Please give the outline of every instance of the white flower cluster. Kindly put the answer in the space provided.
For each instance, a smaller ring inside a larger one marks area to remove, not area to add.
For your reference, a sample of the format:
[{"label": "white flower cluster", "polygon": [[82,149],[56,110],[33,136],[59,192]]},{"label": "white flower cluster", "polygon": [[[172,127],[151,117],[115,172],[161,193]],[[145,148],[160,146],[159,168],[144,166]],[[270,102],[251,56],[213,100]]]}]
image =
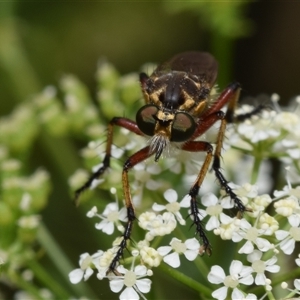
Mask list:
[{"label": "white flower cluster", "polygon": [[[232,127],[228,130],[226,143],[232,148],[239,149],[252,156],[260,162],[265,158],[277,158],[288,165],[286,179],[287,185],[282,189],[269,193],[259,194],[258,178],[267,180],[270,174],[259,174],[259,164],[254,164],[248,179],[255,180],[252,184],[246,183],[241,186],[230,184],[234,192],[249,210],[241,216],[233,214],[235,210],[233,200],[224,194],[219,197],[212,193],[208,193],[201,197],[199,216],[209,237],[215,235],[226,243],[232,252],[231,258],[225,257],[225,262],[228,266],[228,259],[232,259],[227,276],[222,266],[214,265],[206,272],[207,280],[212,284],[223,285],[208,292],[197,285],[193,286],[197,292],[216,299],[278,299],[273,288],[277,285],[287,290],[287,284],[283,284],[282,276],[278,279],[271,275],[278,273],[285,263],[284,255],[297,254],[294,272],[285,271],[284,281],[293,279],[295,288],[290,290],[289,299],[300,292],[300,273],[297,268],[300,264],[300,253],[295,253],[296,245],[300,240],[300,125],[299,107],[295,107],[294,112],[266,110],[246,121]],[[146,233],[136,241],[135,233],[124,252],[124,258],[130,249],[131,256],[121,259],[115,273],[110,272],[110,265],[118,250],[121,237],[114,240],[113,247],[105,251],[99,251],[91,255],[85,253],[80,256],[79,268],[72,271],[69,275],[72,284],[88,279],[95,271],[99,280],[107,278],[112,292],[120,294],[120,299],[145,299],[144,294],[150,291],[152,282],[148,277],[153,275],[153,269],[165,264],[177,269],[184,263],[183,256],[188,262],[199,258],[205,263],[205,259],[199,257],[201,246],[197,238],[191,236],[183,238],[182,227],[192,221],[185,218],[190,215],[190,195],[185,196],[179,201],[178,192],[166,185],[166,177],[170,180],[169,184],[180,177],[185,184],[190,178],[190,172],[182,176],[183,169],[187,167],[182,158],[166,169],[166,161],[154,167],[143,165],[132,170],[133,176],[132,193],[139,212],[136,223]],[[98,214],[97,209],[93,208],[87,215],[91,218],[96,217],[102,219],[95,227],[109,235],[113,234],[115,225],[123,233],[126,220],[126,210],[120,208],[117,200],[107,205],[102,214]],[[241,162],[241,156],[236,156],[235,162],[223,171],[228,175]],[[142,198],[148,198],[152,191],[152,209],[143,207]],[[223,255],[224,249],[213,248],[213,256]],[[157,179],[161,173],[169,171],[168,175],[164,177],[164,182]],[[245,106],[240,109],[246,113],[252,109]],[[159,191],[164,198],[163,202],[157,195]],[[124,268],[127,263],[131,263],[130,268]],[[112,193],[116,195],[116,189],[111,189]],[[178,184],[179,190],[185,186]],[[270,172],[269,168],[262,172]],[[245,173],[246,169],[238,170]],[[158,191],[153,196],[153,190]]]}]

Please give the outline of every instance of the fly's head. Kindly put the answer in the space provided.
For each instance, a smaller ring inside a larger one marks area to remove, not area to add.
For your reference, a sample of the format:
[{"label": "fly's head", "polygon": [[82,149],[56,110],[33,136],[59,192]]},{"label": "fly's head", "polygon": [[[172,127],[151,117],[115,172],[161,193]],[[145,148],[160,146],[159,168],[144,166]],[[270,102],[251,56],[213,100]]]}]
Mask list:
[{"label": "fly's head", "polygon": [[210,96],[211,88],[215,80],[217,67],[216,63],[213,57],[207,53],[187,52],[178,55],[174,57],[169,61],[157,67],[157,68],[150,77],[143,73],[140,76],[141,87],[145,99],[146,105],[140,108],[136,115],[136,121],[139,128],[144,134],[152,137],[150,140],[150,151],[156,153],[155,160],[157,161],[166,146],[171,142],[183,143],[189,140],[193,136],[198,125],[198,121],[202,113],[210,106]]}]

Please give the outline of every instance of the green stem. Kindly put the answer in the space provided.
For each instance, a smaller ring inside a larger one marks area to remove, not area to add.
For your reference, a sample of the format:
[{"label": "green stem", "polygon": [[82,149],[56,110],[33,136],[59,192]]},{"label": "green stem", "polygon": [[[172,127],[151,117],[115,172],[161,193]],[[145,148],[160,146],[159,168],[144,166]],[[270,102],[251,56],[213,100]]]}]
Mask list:
[{"label": "green stem", "polygon": [[281,274],[283,275],[277,274],[272,281],[272,285],[275,286],[280,284],[285,281],[288,281],[299,277],[300,275],[300,268],[298,267],[293,270],[288,272],[289,273]]},{"label": "green stem", "polygon": [[37,279],[46,287],[57,297],[54,298],[61,299],[70,299],[71,295],[62,287],[64,286],[60,284],[55,280],[54,280],[52,276],[46,272],[42,266],[35,260],[28,261],[28,263],[29,268],[34,272],[34,273]]},{"label": "green stem", "polygon": [[208,274],[209,272],[209,268],[205,262],[203,258],[198,256],[195,261],[194,261],[197,268],[201,273],[202,274]]},{"label": "green stem", "polygon": [[28,293],[34,297],[34,299],[39,300],[43,300],[43,298],[41,296],[40,292],[37,287],[33,285],[30,281],[27,281],[22,277],[23,276],[16,273],[11,278],[15,285]]},{"label": "green stem", "polygon": [[272,292],[268,291],[267,293],[269,300],[276,300]]},{"label": "green stem", "polygon": [[168,266],[165,264],[161,264],[159,268],[166,273],[175,279],[184,284],[184,285],[189,287],[208,297],[212,297],[211,296],[212,291],[204,285],[193,279],[180,272],[173,268]]},{"label": "green stem", "polygon": [[259,170],[262,160],[260,156],[254,156],[254,161],[251,177],[251,184],[255,184],[257,181],[259,173]]},{"label": "green stem", "polygon": [[[49,232],[42,223],[39,228],[38,235],[37,237],[42,246],[47,250],[47,254],[60,272],[66,279],[69,272],[75,269],[59,246],[52,237]],[[72,291],[79,295],[83,295],[91,299],[96,299],[97,297],[88,287],[86,284],[82,283],[79,285],[74,285],[70,282],[66,280],[66,285],[69,286]]]}]

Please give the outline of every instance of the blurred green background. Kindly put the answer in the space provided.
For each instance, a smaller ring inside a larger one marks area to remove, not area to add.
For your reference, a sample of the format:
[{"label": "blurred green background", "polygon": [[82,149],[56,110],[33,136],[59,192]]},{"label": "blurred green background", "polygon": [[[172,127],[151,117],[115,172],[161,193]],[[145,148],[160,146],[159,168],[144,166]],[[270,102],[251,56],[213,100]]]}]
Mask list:
[{"label": "blurred green background", "polygon": [[[103,1],[15,1],[0,4],[0,116],[8,114],[20,103],[29,99],[48,85],[57,85],[61,77],[65,74],[73,73],[88,86],[91,96],[95,97],[96,90],[95,73],[98,60],[104,56],[123,74],[138,71],[145,62],[162,62],[178,52],[189,50],[201,50],[211,52],[219,62],[219,74],[218,83],[222,89],[232,80],[238,80],[243,86],[243,95],[255,96],[261,93],[278,93],[283,101],[287,101],[292,97],[300,93],[299,75],[300,65],[300,17],[300,3],[294,2],[249,1],[231,2],[187,2],[157,1],[153,2]],[[26,159],[27,164],[24,172],[31,173],[38,167],[42,166],[51,173],[52,189],[50,200],[42,215],[46,226],[73,263],[77,265],[78,255],[90,249],[99,249],[99,243],[93,239],[89,239],[89,232],[94,231],[92,222],[85,217],[86,207],[75,208],[72,203],[67,181],[68,177],[78,168],[83,166],[78,150],[88,142],[83,139],[75,139],[71,136],[60,138],[51,137],[41,134],[32,146],[32,151]],[[98,291],[106,286],[95,279],[90,281]],[[64,156],[64,149],[68,155]],[[66,280],[58,277],[57,280]]]}]

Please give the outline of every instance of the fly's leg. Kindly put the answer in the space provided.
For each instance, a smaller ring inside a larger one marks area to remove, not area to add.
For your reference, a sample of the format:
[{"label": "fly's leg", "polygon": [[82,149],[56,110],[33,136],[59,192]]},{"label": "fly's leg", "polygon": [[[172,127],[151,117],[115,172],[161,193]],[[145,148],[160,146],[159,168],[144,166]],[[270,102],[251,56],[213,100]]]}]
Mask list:
[{"label": "fly's leg", "polygon": [[[220,128],[218,134],[216,148],[214,153],[212,145],[206,142],[198,141],[190,141],[185,144],[182,149],[187,151],[196,152],[203,151],[207,152],[206,158],[194,183],[189,192],[191,199],[191,214],[193,219],[193,223],[196,227],[196,231],[202,240],[203,245],[199,252],[204,253],[211,254],[211,247],[200,218],[196,197],[207,173],[211,162],[213,160],[212,168],[213,168],[215,175],[221,186],[234,202],[240,213],[241,214],[246,211],[250,211],[232,190],[220,169],[220,163],[221,153],[227,122],[232,122],[236,104],[238,100],[240,92],[240,85],[237,83],[232,83],[220,96],[212,107],[199,121],[198,126],[192,139],[194,139],[201,135],[211,127],[216,121],[221,121]],[[228,102],[228,108],[226,114],[219,110],[222,107]]]},{"label": "fly's leg", "polygon": [[[124,250],[127,246],[127,241],[130,239],[133,223],[136,218],[135,216],[134,209],[131,199],[128,177],[128,171],[136,165],[147,158],[153,154],[150,151],[148,146],[147,146],[134,154],[125,161],[122,174],[122,180],[125,202],[127,210],[127,220],[120,244],[117,246],[117,250],[114,257],[109,265],[107,273],[114,272],[117,276],[118,272],[116,270],[120,259],[122,258]],[[139,135],[143,135],[135,122],[129,119],[120,117],[114,117],[110,122],[108,126],[107,133],[107,142],[106,146],[105,155],[102,165],[97,171],[93,173],[84,185],[75,191],[75,201],[78,202],[79,197],[82,192],[91,187],[93,180],[98,178],[109,168],[110,164],[111,153],[111,149],[113,142],[113,130],[114,126],[119,126],[127,129]]]},{"label": "fly's leg", "polygon": [[79,188],[75,191],[75,199],[74,199],[76,204],[78,203],[80,195],[86,190],[91,187],[94,180],[97,179],[110,167],[111,149],[113,142],[113,130],[114,126],[119,126],[127,129],[139,135],[142,135],[141,131],[138,129],[137,124],[133,121],[129,119],[120,117],[114,117],[110,122],[107,129],[107,140],[106,145],[105,156],[101,166],[98,170],[92,174],[91,175],[84,185]]},{"label": "fly's leg", "polygon": [[153,154],[149,150],[149,145],[134,154],[128,158],[124,165],[122,175],[122,180],[125,203],[127,210],[127,223],[125,226],[124,232],[122,236],[122,239],[120,243],[117,247],[118,248],[113,259],[110,264],[107,273],[113,272],[118,276],[118,272],[116,271],[119,261],[123,256],[123,253],[127,246],[127,242],[130,238],[132,230],[134,220],[136,219],[134,211],[133,203],[132,203],[130,190],[128,178],[128,171],[134,167],[137,164],[141,162]]},{"label": "fly's leg", "polygon": [[231,187],[229,186],[227,181],[222,173],[221,174],[220,168],[221,152],[227,124],[234,120],[234,113],[237,101],[238,101],[240,93],[240,88],[238,85],[236,89],[230,98],[225,116],[221,119],[221,123],[218,134],[215,152],[214,153],[212,168],[215,173],[215,175],[221,186],[235,203],[235,205],[239,211],[239,217],[246,211],[252,211],[246,207],[243,203],[233,191]]},{"label": "fly's leg", "polygon": [[254,109],[247,113],[245,113],[239,114],[233,117],[232,120],[227,120],[228,123],[233,123],[231,122],[237,123],[242,122],[246,120],[251,118],[252,116],[259,115],[262,111],[266,109],[270,109],[271,108],[264,104],[259,104],[257,107],[253,108]]},{"label": "fly's leg", "polygon": [[221,186],[234,202],[239,212],[239,215],[241,215],[246,211],[252,211],[246,207],[243,203],[233,191],[231,187],[228,185],[228,181],[225,178],[220,169],[221,151],[222,146],[225,132],[226,126],[227,123],[225,117],[221,122],[220,130],[219,131],[217,143],[214,155],[213,161],[212,168],[214,171],[215,175]]},{"label": "fly's leg", "polygon": [[197,200],[197,196],[200,188],[208,171],[211,161],[213,157],[213,149],[212,145],[207,142],[197,141],[190,141],[183,146],[183,150],[194,152],[207,152],[206,158],[194,183],[189,192],[191,199],[190,205],[191,209],[191,215],[193,219],[193,223],[196,228],[196,232],[199,236],[203,243],[203,246],[200,248],[199,253],[202,254],[206,252],[209,255],[211,255],[211,247],[208,239],[205,233],[204,227],[201,220],[198,208]]},{"label": "fly's leg", "polygon": [[[246,211],[250,211],[242,202],[229,186],[227,181],[222,173],[221,174],[220,167],[221,152],[226,129],[227,123],[231,123],[237,120],[241,121],[252,116],[254,114],[258,113],[262,108],[262,107],[255,109],[250,113],[244,116],[236,117],[234,116],[235,110],[240,94],[241,88],[239,82],[233,82],[223,91],[217,100],[208,111],[204,116],[205,120],[214,120],[212,116],[216,115],[217,117],[215,120],[221,120],[221,123],[217,139],[216,148],[213,157],[213,162],[212,167],[214,171],[215,175],[221,186],[231,198],[234,201],[235,205],[238,209],[240,214]],[[211,125],[211,121],[202,126],[200,122],[196,131],[199,136],[205,132]],[[221,108],[228,103],[226,114],[220,111]]]}]

